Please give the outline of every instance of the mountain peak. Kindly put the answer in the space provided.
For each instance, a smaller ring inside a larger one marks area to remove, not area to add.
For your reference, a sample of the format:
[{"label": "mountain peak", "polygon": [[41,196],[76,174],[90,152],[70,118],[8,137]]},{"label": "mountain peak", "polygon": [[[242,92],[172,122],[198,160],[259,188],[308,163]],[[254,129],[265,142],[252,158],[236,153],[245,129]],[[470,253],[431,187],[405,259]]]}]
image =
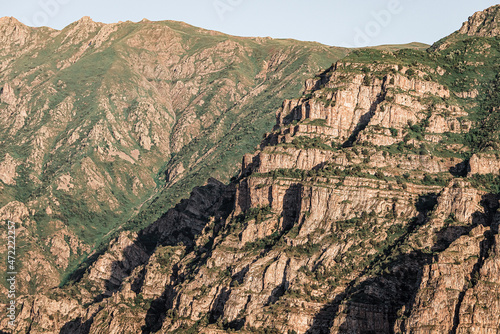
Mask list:
[{"label": "mountain peak", "polygon": [[0,18],[0,25],[25,25],[16,19],[17,18],[5,16]]},{"label": "mountain peak", "polygon": [[483,11],[477,12],[470,17],[469,17],[468,21],[464,23],[459,32],[461,34],[472,36],[489,37],[500,36],[500,5],[495,5]]},{"label": "mountain peak", "polygon": [[104,23],[94,21],[91,17],[87,16],[83,16],[83,17],[76,21],[70,24],[67,28],[70,27],[75,31],[80,31],[78,30],[85,31],[92,31],[101,27],[105,25]]},{"label": "mountain peak", "polygon": [[99,22],[95,22],[90,16],[83,16],[82,18],[77,21],[76,20],[76,24],[81,25],[92,25],[97,23]]},{"label": "mountain peak", "polygon": [[77,21],[78,22],[95,22],[88,16],[83,16],[82,18]]}]

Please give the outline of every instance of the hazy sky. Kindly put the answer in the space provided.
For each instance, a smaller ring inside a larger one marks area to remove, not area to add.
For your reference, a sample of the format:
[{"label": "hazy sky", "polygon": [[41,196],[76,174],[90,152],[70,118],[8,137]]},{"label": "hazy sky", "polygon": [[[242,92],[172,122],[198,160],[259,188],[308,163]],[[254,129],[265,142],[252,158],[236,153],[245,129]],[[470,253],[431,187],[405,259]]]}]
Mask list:
[{"label": "hazy sky", "polygon": [[291,38],[310,41],[317,41],[328,45],[343,46],[357,46],[406,43],[416,41],[430,44],[460,28],[462,22],[475,12],[496,4],[498,1],[482,0],[308,0],[121,0],[28,0],[10,1],[2,0],[0,4],[0,16],[13,16],[26,24],[33,26],[44,25],[59,29],[84,16],[89,16],[96,21],[109,23],[128,20],[139,21],[143,18],[151,20],[178,20],[197,26],[239,36],[268,36],[278,38]]}]

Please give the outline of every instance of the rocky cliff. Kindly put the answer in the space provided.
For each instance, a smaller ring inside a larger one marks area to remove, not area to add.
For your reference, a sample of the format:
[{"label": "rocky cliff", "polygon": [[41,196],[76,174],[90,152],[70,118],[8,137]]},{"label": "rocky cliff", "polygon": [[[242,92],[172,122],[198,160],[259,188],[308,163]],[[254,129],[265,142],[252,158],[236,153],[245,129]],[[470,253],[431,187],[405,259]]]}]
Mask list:
[{"label": "rocky cliff", "polygon": [[[137,233],[123,232],[100,254],[96,254],[63,287],[20,299],[19,333],[446,333],[497,333],[500,326],[500,298],[498,228],[500,222],[499,115],[498,39],[473,32],[457,40],[455,34],[427,50],[356,50],[306,82],[304,94],[298,99],[286,99],[276,114],[276,126],[265,135],[256,153],[244,155],[239,175],[226,185],[210,178],[206,186],[195,188],[189,197],[167,212],[153,224]],[[484,22],[496,22],[496,7],[474,17],[488,16]]]}]

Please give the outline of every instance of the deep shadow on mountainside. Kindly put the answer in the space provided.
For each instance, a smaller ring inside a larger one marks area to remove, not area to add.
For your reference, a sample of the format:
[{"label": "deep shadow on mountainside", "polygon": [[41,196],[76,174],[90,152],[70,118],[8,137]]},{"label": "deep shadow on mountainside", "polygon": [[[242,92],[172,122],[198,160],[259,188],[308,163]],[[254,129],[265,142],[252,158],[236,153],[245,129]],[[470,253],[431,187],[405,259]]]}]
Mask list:
[{"label": "deep shadow on mountainside", "polygon": [[[202,186],[194,187],[189,196],[169,210],[161,208],[161,197],[156,203],[159,219],[139,231],[122,231],[107,247],[87,260],[70,276],[66,285],[20,298],[19,333],[450,333],[496,333],[500,327],[500,237],[498,233],[500,190],[500,87],[498,23],[498,5],[470,17],[460,30],[425,50],[356,49],[306,81],[303,95],[295,99],[286,99],[276,113],[275,128],[265,134],[255,153],[244,154],[239,172],[228,184],[211,178]],[[11,205],[5,214],[29,216],[29,210]]]}]

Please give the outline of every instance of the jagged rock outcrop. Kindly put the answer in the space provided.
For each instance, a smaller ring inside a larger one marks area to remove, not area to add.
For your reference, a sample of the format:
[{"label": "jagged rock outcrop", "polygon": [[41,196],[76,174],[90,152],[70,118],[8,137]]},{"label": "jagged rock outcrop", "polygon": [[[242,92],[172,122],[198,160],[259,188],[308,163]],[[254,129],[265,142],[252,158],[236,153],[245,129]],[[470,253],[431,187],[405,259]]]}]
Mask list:
[{"label": "jagged rock outcrop", "polygon": [[496,5],[487,9],[484,11],[477,12],[469,18],[468,22],[465,22],[459,31],[460,34],[465,34],[470,36],[493,37],[500,35],[500,6]]},{"label": "jagged rock outcrop", "polygon": [[4,184],[9,185],[15,185],[17,176],[16,169],[17,167],[20,163],[15,160],[10,154],[6,154],[4,159],[0,164],[0,179]]}]

